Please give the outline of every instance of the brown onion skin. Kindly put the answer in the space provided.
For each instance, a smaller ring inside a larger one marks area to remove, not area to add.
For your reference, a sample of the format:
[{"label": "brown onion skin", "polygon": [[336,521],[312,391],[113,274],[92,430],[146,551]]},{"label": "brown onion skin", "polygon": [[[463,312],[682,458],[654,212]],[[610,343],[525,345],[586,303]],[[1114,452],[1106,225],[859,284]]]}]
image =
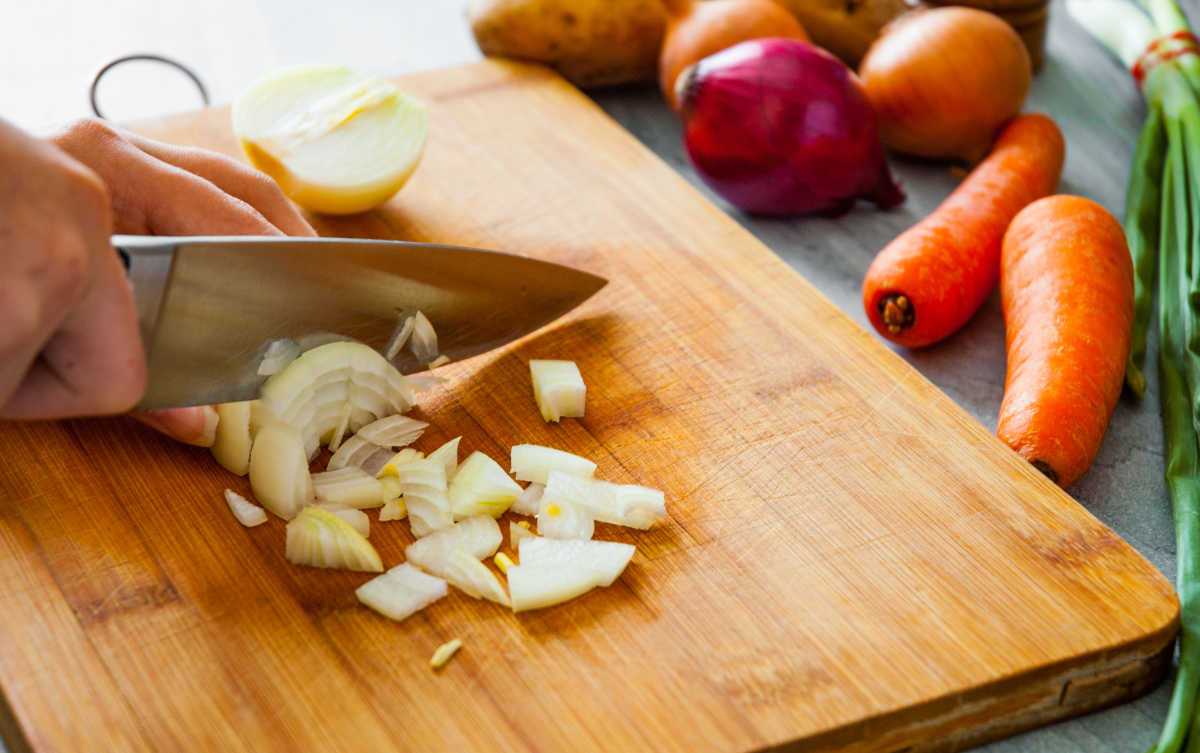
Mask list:
[{"label": "brown onion skin", "polygon": [[867,97],[878,117],[881,140],[891,150],[919,157],[958,160],[972,165],[986,154],[999,128],[1020,111],[1031,84],[1032,70],[1029,54],[1019,35],[1001,18],[985,11],[963,7],[944,7],[908,13],[886,28],[865,55],[858,71]]},{"label": "brown onion skin", "polygon": [[782,7],[770,0],[706,0],[702,2],[676,0],[668,5],[669,18],[659,61],[659,84],[665,100],[677,114],[681,108],[676,97],[676,82],[682,70],[703,58],[746,40],[767,37],[787,37],[806,42],[810,39],[798,20]]}]

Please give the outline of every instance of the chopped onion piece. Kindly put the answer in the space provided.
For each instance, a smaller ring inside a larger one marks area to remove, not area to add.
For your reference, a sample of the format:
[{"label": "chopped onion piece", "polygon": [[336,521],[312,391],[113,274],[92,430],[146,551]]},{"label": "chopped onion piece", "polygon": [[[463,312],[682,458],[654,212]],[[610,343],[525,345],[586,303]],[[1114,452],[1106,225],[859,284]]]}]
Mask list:
[{"label": "chopped onion piece", "polygon": [[507,579],[513,612],[525,611],[556,605],[577,597],[600,585],[601,575],[594,569],[585,565],[571,563],[559,565],[541,565],[521,564],[508,568]]},{"label": "chopped onion piece", "polygon": [[267,522],[267,516],[264,509],[254,504],[230,489],[224,489],[224,497],[232,513],[241,525],[251,527]]},{"label": "chopped onion piece", "polygon": [[327,510],[347,523],[365,538],[369,538],[369,519],[367,515],[359,509],[347,508],[334,509],[329,507],[325,507]]},{"label": "chopped onion piece", "polygon": [[417,311],[413,318],[414,326],[410,341],[410,349],[414,357],[421,363],[428,364],[437,358],[439,353],[437,335],[431,323],[422,311]]},{"label": "chopped onion piece", "polygon": [[380,446],[394,448],[404,447],[417,440],[429,425],[425,422],[402,415],[390,415],[376,420],[358,430],[355,435]]},{"label": "chopped onion piece", "polygon": [[267,509],[281,518],[290,519],[315,496],[301,438],[296,430],[287,424],[271,422],[262,426],[255,437],[249,463],[249,476],[251,487],[257,500]]},{"label": "chopped onion piece", "polygon": [[485,454],[477,451],[471,454],[456,471],[448,491],[454,518],[459,519],[479,514],[487,514],[498,518],[524,491],[494,460]]},{"label": "chopped onion piece", "polygon": [[377,448],[361,462],[360,467],[370,475],[377,476],[386,464],[393,456],[392,452],[386,448]]},{"label": "chopped onion piece", "polygon": [[333,471],[328,471],[311,475],[315,495],[318,500],[345,507],[359,509],[380,507],[384,501],[384,492],[379,480],[359,468],[352,466]]},{"label": "chopped onion piece", "polygon": [[584,477],[592,477],[596,469],[595,463],[582,457],[557,449],[531,444],[522,444],[511,447],[511,471],[518,480],[546,484],[550,471],[557,470],[573,475]]},{"label": "chopped onion piece", "polygon": [[384,522],[404,519],[407,515],[407,510],[405,502],[402,497],[384,503],[383,507],[380,509],[378,518],[380,522]]},{"label": "chopped onion piece", "polygon": [[448,591],[446,582],[442,579],[427,574],[407,563],[403,563],[368,581],[354,591],[360,602],[388,618],[399,621],[404,619],[446,595]]},{"label": "chopped onion piece", "polygon": [[461,549],[456,549],[450,555],[447,563],[444,577],[450,583],[474,598],[484,598],[505,606],[511,606],[508,596],[498,578],[478,559]]},{"label": "chopped onion piece", "polygon": [[603,576],[599,581],[599,585],[610,586],[630,562],[635,550],[633,545],[619,542],[571,539],[555,539],[539,537],[530,537],[522,540],[518,547],[519,558],[522,565],[539,566],[573,565],[590,567]]},{"label": "chopped onion piece", "polygon": [[455,550],[462,550],[479,560],[494,555],[499,548],[502,537],[498,524],[490,516],[482,515],[465,519],[444,530],[438,531],[418,540],[406,548],[405,555],[408,561],[440,577],[445,577],[450,559]]},{"label": "chopped onion piece", "polygon": [[437,647],[429,663],[433,669],[439,669],[445,665],[455,654],[462,646],[462,640],[455,638]]},{"label": "chopped onion piece", "polygon": [[381,495],[383,503],[391,502],[402,497],[403,491],[403,487],[398,478],[394,476],[383,476],[378,478],[382,494]]},{"label": "chopped onion piece", "polygon": [[596,521],[642,529],[648,529],[655,521],[666,518],[665,497],[662,491],[636,485],[620,485],[593,479],[587,479],[557,471],[551,471],[543,500],[543,506],[548,498],[552,501],[566,500],[575,502],[589,512]]},{"label": "chopped onion piece", "polygon": [[411,447],[407,447],[400,450],[393,455],[390,455],[388,462],[375,474],[379,477],[394,477],[398,476],[398,470],[407,465],[421,460],[425,457],[423,453]]},{"label": "chopped onion piece", "polygon": [[584,417],[586,388],[577,366],[573,361],[559,360],[530,360],[530,367],[534,397],[544,420],[548,422],[557,422],[564,417]]},{"label": "chopped onion piece", "polygon": [[300,354],[300,345],[290,338],[283,338],[270,341],[257,369],[257,374],[261,376],[269,376],[281,371],[293,362]]},{"label": "chopped onion piece", "polygon": [[458,449],[461,438],[461,436],[448,441],[436,450],[429,454],[428,459],[436,461],[441,461],[445,467],[446,477],[448,482],[452,480],[457,470],[458,464]]},{"label": "chopped onion piece", "polygon": [[383,572],[382,560],[372,545],[348,523],[330,511],[316,506],[307,506],[286,527],[286,558],[295,564],[371,572]]},{"label": "chopped onion piece", "polygon": [[520,542],[528,538],[535,538],[534,534],[526,527],[510,521],[509,528],[509,546],[515,553],[519,548]]},{"label": "chopped onion piece", "polygon": [[352,405],[348,402],[344,404],[341,417],[328,443],[328,449],[332,452],[336,452],[344,438],[351,419],[352,409]]},{"label": "chopped onion piece", "polygon": [[427,363],[426,367],[430,369],[434,369],[449,363],[451,360],[449,356],[444,354],[441,354],[432,361]]},{"label": "chopped onion piece", "polygon": [[540,504],[545,488],[544,484],[538,483],[530,483],[509,509],[513,512],[522,515],[537,515],[540,508]]},{"label": "chopped onion piece", "polygon": [[402,488],[412,532],[418,538],[426,536],[435,531],[448,528],[453,524],[445,474],[445,467],[441,460],[436,458],[422,458],[394,466],[389,463],[388,468],[393,468]]},{"label": "chopped onion piece", "polygon": [[594,532],[594,519],[588,510],[573,500],[552,495],[549,486],[541,501],[537,518],[538,532],[540,536],[558,539],[591,539]]},{"label": "chopped onion piece", "polygon": [[247,474],[252,443],[251,420],[254,401],[227,403],[214,406],[218,416],[218,422],[214,442],[209,450],[220,465],[235,475],[243,476]]},{"label": "chopped onion piece", "polygon": [[413,331],[415,322],[413,317],[409,316],[404,316],[397,326],[397,328],[389,340],[384,350],[384,357],[389,361],[393,361],[397,355],[407,342]]},{"label": "chopped onion piece", "polygon": [[361,467],[362,462],[376,450],[381,448],[356,435],[345,440],[332,455],[326,467],[331,471],[338,470],[348,467]]}]

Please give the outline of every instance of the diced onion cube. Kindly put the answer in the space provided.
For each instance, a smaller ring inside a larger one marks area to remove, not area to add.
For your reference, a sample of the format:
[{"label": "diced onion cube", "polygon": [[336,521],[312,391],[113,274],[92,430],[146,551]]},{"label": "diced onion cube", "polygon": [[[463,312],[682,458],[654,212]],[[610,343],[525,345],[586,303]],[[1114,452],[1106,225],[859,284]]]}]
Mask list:
[{"label": "diced onion cube", "polygon": [[540,502],[544,493],[545,485],[538,483],[530,483],[509,509],[513,512],[522,515],[536,515],[540,508]]},{"label": "diced onion cube", "polygon": [[351,466],[337,470],[313,474],[311,477],[316,498],[324,502],[351,508],[361,509],[379,507],[384,503],[384,492],[379,480],[359,468]]},{"label": "diced onion cube", "polygon": [[429,663],[433,669],[439,669],[447,663],[462,646],[462,640],[455,638],[437,647]]},{"label": "diced onion cube", "polygon": [[440,577],[447,577],[451,555],[457,550],[463,550],[478,560],[492,556],[499,548],[502,537],[498,524],[488,516],[484,515],[468,518],[418,540],[406,548],[405,556],[408,561]]},{"label": "diced onion cube", "polygon": [[448,591],[446,581],[427,574],[407,563],[403,563],[368,581],[358,588],[355,593],[360,602],[388,618],[399,621],[404,619],[446,595]]},{"label": "diced onion cube", "polygon": [[534,397],[544,420],[548,422],[557,422],[564,417],[584,417],[585,411],[586,387],[577,365],[573,361],[559,360],[530,360],[530,367]]}]

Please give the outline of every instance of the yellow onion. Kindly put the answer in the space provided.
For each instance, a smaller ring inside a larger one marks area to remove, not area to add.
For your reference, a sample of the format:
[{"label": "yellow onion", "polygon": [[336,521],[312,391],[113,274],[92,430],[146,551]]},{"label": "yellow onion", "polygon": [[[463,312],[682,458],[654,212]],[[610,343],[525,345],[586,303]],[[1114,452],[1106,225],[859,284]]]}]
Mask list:
[{"label": "yellow onion", "polygon": [[1001,18],[985,11],[963,7],[943,7],[907,14],[891,24],[871,46],[861,64],[859,73],[866,95],[878,117],[880,135],[884,144],[892,150],[926,158],[951,158],[973,163],[985,156],[999,128],[1020,111],[1030,85],[1032,75],[1030,57],[1019,35]]}]

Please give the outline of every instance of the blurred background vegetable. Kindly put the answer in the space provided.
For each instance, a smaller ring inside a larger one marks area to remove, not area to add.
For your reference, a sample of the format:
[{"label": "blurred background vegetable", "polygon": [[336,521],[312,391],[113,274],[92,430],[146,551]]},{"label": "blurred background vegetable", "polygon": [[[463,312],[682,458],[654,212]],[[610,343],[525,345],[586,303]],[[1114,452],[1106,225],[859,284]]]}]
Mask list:
[{"label": "blurred background vegetable", "polygon": [[581,88],[614,85],[652,79],[655,75],[667,17],[662,0],[470,0],[467,11],[472,32],[481,51],[486,55],[544,63]]},{"label": "blurred background vegetable", "polygon": [[963,7],[946,7],[910,13],[889,26],[868,50],[859,71],[866,94],[878,117],[881,137],[886,147],[918,157],[953,158],[973,164],[988,152],[999,128],[1020,111],[1032,80],[1031,61],[1022,40],[1009,24],[989,12]]},{"label": "blurred background vegetable", "polygon": [[[1125,227],[1138,279],[1135,295],[1134,343],[1126,379],[1136,391],[1141,383],[1140,362],[1150,308],[1156,263],[1149,257],[1157,246],[1158,313],[1160,393],[1166,459],[1165,476],[1171,498],[1176,531],[1177,589],[1181,604],[1178,672],[1161,736],[1151,753],[1178,753],[1186,744],[1189,751],[1200,749],[1200,739],[1194,734],[1197,688],[1200,682],[1200,412],[1200,247],[1200,48],[1175,0],[1142,0],[1150,15],[1128,0],[1068,0],[1067,7],[1076,20],[1127,65],[1140,85],[1149,111],[1134,157],[1126,203]],[[1154,204],[1160,205],[1156,224]]]},{"label": "blurred background vegetable", "polygon": [[743,41],[767,37],[783,37],[806,41],[810,40],[801,24],[787,11],[770,0],[664,0],[670,16],[659,60],[659,85],[668,104],[678,113],[679,107],[675,93],[675,81],[684,69],[701,59]]},{"label": "blurred background vegetable", "polygon": [[812,45],[791,39],[769,38],[744,42],[698,61],[678,78],[687,153],[700,177],[721,196],[744,211],[780,215],[815,213],[839,214],[849,210],[859,197],[887,209],[903,201],[903,194],[891,175],[879,140],[874,115],[854,74],[832,55]]},{"label": "blurred background vegetable", "polygon": [[908,11],[923,5],[919,0],[811,0],[774,0],[797,18],[815,44],[829,51],[851,67],[856,67],[872,43],[887,24]]}]

